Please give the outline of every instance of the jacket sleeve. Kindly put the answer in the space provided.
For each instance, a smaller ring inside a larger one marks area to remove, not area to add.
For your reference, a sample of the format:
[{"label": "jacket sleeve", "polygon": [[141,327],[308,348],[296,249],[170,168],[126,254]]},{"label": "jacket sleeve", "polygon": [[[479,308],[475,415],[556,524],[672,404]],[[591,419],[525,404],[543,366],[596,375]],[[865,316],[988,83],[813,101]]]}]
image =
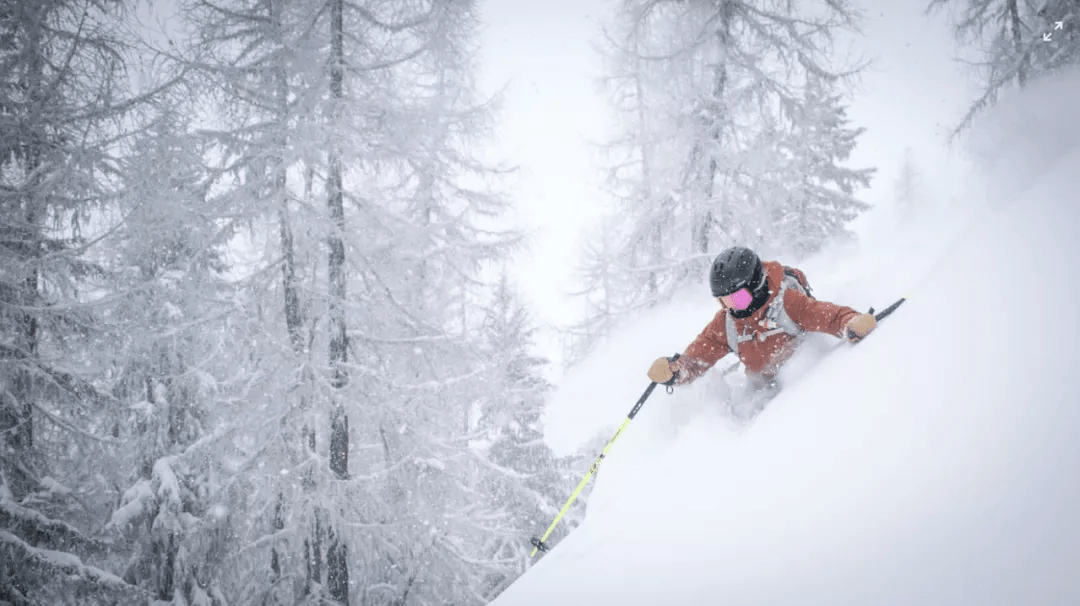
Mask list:
[{"label": "jacket sleeve", "polygon": [[730,352],[724,332],[724,312],[720,311],[685,350],[683,354],[675,363],[679,371],[678,384],[685,384],[693,381],[713,366],[722,358]]},{"label": "jacket sleeve", "polygon": [[844,326],[848,321],[859,313],[852,308],[814,299],[809,297],[797,289],[788,289],[784,295],[784,306],[790,318],[803,329],[808,331],[825,333],[840,337]]}]

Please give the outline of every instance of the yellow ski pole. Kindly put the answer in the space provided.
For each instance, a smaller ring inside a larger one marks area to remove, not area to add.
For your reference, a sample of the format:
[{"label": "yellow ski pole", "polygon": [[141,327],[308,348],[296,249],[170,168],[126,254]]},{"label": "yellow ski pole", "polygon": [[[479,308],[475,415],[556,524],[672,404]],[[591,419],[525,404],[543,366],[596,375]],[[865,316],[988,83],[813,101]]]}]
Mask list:
[{"label": "yellow ski pole", "polygon": [[529,557],[534,557],[538,551],[548,551],[549,547],[545,542],[559,522],[582,491],[590,479],[596,472],[600,464],[612,447],[614,443],[638,412],[658,384],[652,381],[613,436],[607,443],[602,451],[575,489],[554,520],[547,529],[543,536],[539,538],[533,537],[530,541],[534,548]]}]

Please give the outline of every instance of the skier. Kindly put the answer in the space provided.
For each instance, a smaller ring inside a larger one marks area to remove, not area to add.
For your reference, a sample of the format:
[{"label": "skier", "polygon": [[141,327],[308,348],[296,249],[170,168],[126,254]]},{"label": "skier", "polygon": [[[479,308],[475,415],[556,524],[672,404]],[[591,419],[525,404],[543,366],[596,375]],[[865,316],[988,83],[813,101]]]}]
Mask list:
[{"label": "skier", "polygon": [[762,262],[752,250],[744,247],[732,247],[719,254],[711,265],[710,280],[712,295],[717,298],[722,308],[680,356],[657,358],[647,373],[651,380],[662,385],[685,384],[696,379],[727,354],[734,353],[744,365],[751,392],[775,393],[779,388],[775,378],[781,366],[796,350],[805,331],[820,332],[857,342],[876,328],[876,317],[850,308],[814,299],[802,270],[786,267],[775,261]]}]

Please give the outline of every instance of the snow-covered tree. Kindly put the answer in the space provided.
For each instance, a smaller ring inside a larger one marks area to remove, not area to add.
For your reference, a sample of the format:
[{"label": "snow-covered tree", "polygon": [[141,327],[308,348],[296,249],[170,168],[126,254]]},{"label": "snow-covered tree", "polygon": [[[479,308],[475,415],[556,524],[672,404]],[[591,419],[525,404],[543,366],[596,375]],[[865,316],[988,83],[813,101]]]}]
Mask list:
[{"label": "snow-covered tree", "polygon": [[231,355],[246,362],[236,372],[266,379],[246,385],[239,395],[252,406],[235,411],[275,419],[278,426],[237,427],[240,438],[231,456],[265,470],[258,475],[245,465],[227,485],[254,490],[223,495],[230,510],[259,521],[244,528],[243,539],[265,545],[254,558],[242,558],[238,567],[223,574],[223,582],[245,602],[293,603],[304,596],[318,599],[324,588],[325,513],[316,506],[317,427],[321,423],[315,412],[315,319],[311,316],[321,237],[326,242],[326,200],[320,206],[316,189],[316,171],[326,169],[322,117],[329,98],[328,49],[333,27],[325,3],[299,0],[212,2],[193,0],[180,4],[190,35],[185,63],[204,92],[209,117],[200,131],[211,146],[206,156],[213,179],[212,197],[229,214],[233,228],[248,227],[246,246],[265,249],[268,261],[256,260],[255,269],[238,269],[244,294],[235,302],[249,313],[247,327],[236,327],[241,340],[232,344]]},{"label": "snow-covered tree", "polygon": [[[621,250],[617,245],[621,238],[621,231],[627,227],[615,221],[606,220],[593,228],[592,236],[585,239],[579,256],[588,260],[588,265],[576,273],[581,286],[570,294],[581,298],[584,302],[584,322],[563,329],[563,355],[567,365],[572,365],[585,357],[602,336],[610,333],[624,311],[619,302],[621,293],[629,292],[638,278],[620,258]],[[649,272],[645,287],[654,301],[658,296],[657,271]],[[639,282],[636,287],[643,288]]]},{"label": "snow-covered tree", "polygon": [[108,423],[122,403],[105,388],[111,337],[107,332],[111,272],[100,214],[113,206],[122,189],[121,154],[138,122],[133,112],[153,96],[133,96],[128,75],[130,47],[123,31],[125,8],[122,3],[69,0],[26,2],[0,1],[0,394],[0,601],[16,604],[99,603],[146,603],[148,594],[81,560],[111,561],[104,542],[95,536],[112,495],[115,464],[124,445]]},{"label": "snow-covered tree", "polygon": [[844,224],[867,207],[854,193],[869,183],[870,171],[843,165],[860,131],[847,125],[841,88],[846,78],[858,72],[829,63],[833,33],[855,29],[856,12],[848,2],[795,3],[788,1],[697,0],[685,2],[625,0],[618,4],[615,24],[607,35],[610,70],[607,83],[620,117],[620,137],[611,143],[610,183],[616,199],[608,221],[619,225],[609,229],[616,239],[586,261],[586,274],[609,276],[615,266],[629,288],[609,291],[607,308],[618,315],[656,303],[684,285],[701,280],[714,253],[732,244],[750,245],[764,252],[812,253],[831,237],[845,234]]},{"label": "snow-covered tree", "polygon": [[245,403],[238,414],[267,420],[232,434],[238,466],[228,484],[248,487],[227,502],[233,516],[250,521],[230,547],[237,564],[219,574],[238,601],[404,603],[445,600],[461,603],[486,602],[482,579],[487,570],[503,570],[511,564],[492,560],[489,535],[505,533],[497,505],[478,490],[487,472],[483,458],[470,448],[469,411],[487,364],[476,352],[485,292],[484,268],[504,258],[515,238],[491,226],[507,204],[487,184],[497,174],[473,158],[474,140],[488,129],[489,107],[475,99],[472,64],[476,9],[472,2],[348,3],[283,0],[275,2],[190,2],[185,11],[199,37],[185,60],[216,94],[207,127],[216,176],[211,196],[252,228],[246,238],[259,252],[251,266],[235,270],[244,289],[236,304],[248,310],[232,341],[237,374],[251,378],[234,396]]},{"label": "snow-covered tree", "polygon": [[[510,289],[491,280],[519,239],[498,226],[507,202],[497,191],[501,171],[477,160],[474,149],[489,131],[492,107],[474,93],[477,7],[469,1],[183,0],[168,48],[118,41],[135,17],[119,2],[0,2],[0,392],[0,602],[147,604],[485,603],[525,569],[528,537],[539,532],[568,490],[568,468],[540,443],[536,422],[547,385],[530,350],[528,322]],[[138,98],[127,90],[145,77],[170,82]]]},{"label": "snow-covered tree", "polygon": [[782,159],[777,164],[777,179],[766,177],[761,181],[772,184],[773,214],[760,224],[761,247],[800,258],[818,251],[825,242],[851,236],[845,226],[870,206],[856,197],[856,191],[869,185],[873,169],[854,169],[844,166],[864,129],[850,127],[841,96],[834,91],[835,86],[827,79],[811,74],[803,88],[800,104],[790,112],[782,138],[770,141],[769,148],[779,151]]},{"label": "snow-covered tree", "polygon": [[[484,450],[491,469],[483,490],[505,511],[507,534],[488,537],[492,558],[509,563],[505,569],[488,573],[488,592],[495,596],[527,568],[532,547],[527,538],[542,535],[571,491],[581,470],[572,468],[566,460],[559,459],[544,442],[541,421],[546,396],[551,387],[542,374],[549,361],[531,354],[535,331],[524,308],[520,305],[505,273],[499,282],[485,316],[483,352],[489,370],[484,380],[486,394],[477,402],[476,419],[478,442]],[[569,523],[581,514],[583,502],[579,502],[574,510],[549,539],[553,544],[564,536]]]},{"label": "snow-covered tree", "polygon": [[894,183],[894,200],[899,216],[905,220],[909,221],[915,217],[919,211],[925,209],[927,192],[923,188],[921,175],[916,167],[914,155],[910,148],[905,151],[897,177]]},{"label": "snow-covered tree", "polygon": [[220,336],[233,309],[228,303],[223,248],[230,232],[221,228],[222,209],[213,207],[206,195],[207,174],[201,168],[203,145],[188,132],[187,108],[174,101],[160,103],[119,168],[126,184],[113,213],[120,218],[107,239],[114,295],[107,326],[114,342],[114,367],[110,372],[111,393],[124,405],[110,420],[113,435],[125,442],[117,470],[126,488],[106,527],[117,545],[128,550],[121,572],[125,580],[149,590],[157,600],[196,603],[212,595],[222,602],[213,571],[222,564],[220,557],[230,521],[212,494],[212,479],[220,474],[221,440],[213,438],[213,427],[222,425],[230,408],[219,399],[229,357]]},{"label": "snow-covered tree", "polygon": [[1003,91],[1013,87],[1023,87],[1032,78],[1080,63],[1080,4],[1071,0],[932,0],[928,7],[929,11],[949,9],[957,41],[974,47],[983,57],[974,63],[983,90],[952,134],[956,135],[963,131],[981,111],[994,104]]}]

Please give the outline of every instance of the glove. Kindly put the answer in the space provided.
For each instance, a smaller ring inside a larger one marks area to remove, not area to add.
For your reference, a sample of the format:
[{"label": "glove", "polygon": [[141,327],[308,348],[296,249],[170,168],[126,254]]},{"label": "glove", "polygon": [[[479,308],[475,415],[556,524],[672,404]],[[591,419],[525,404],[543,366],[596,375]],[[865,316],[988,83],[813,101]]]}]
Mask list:
[{"label": "glove", "polygon": [[658,358],[651,366],[648,372],[648,376],[653,382],[664,385],[669,386],[673,385],[677,378],[679,373],[678,369],[674,362],[680,356],[677,354],[672,358],[664,357]]},{"label": "glove", "polygon": [[877,322],[875,317],[871,314],[858,314],[846,323],[842,332],[842,336],[849,341],[856,342],[862,339],[875,329]]}]

